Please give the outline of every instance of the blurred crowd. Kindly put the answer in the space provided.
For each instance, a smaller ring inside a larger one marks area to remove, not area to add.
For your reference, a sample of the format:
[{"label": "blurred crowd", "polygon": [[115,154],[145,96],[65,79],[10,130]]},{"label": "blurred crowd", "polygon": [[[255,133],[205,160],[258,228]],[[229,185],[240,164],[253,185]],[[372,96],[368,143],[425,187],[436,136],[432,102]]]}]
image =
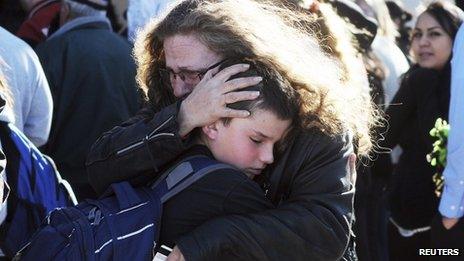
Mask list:
[{"label": "blurred crowd", "polygon": [[[358,260],[422,260],[416,249],[440,248],[459,249],[464,256],[464,170],[458,165],[446,169],[432,166],[427,157],[433,150],[434,139],[430,134],[438,118],[451,122],[451,131],[463,112],[452,108],[464,102],[454,88],[464,88],[457,75],[464,75],[464,30],[461,25],[464,18],[464,1],[392,0],[324,0],[316,1],[279,0],[323,20],[316,30],[331,37],[320,37],[322,48],[336,47],[335,52],[353,81],[366,81],[364,95],[376,105],[381,115],[373,131],[375,148],[368,157],[358,159],[356,189],[354,202],[355,222],[353,226]],[[89,183],[86,167],[86,159],[91,147],[101,135],[135,115],[146,103],[136,80],[137,69],[133,56],[133,48],[137,33],[152,19],[160,18],[174,1],[153,0],[0,0],[0,75],[2,79],[1,90],[6,98],[6,105],[0,116],[0,121],[14,124],[40,151],[53,159],[62,177],[69,181],[78,199],[97,198],[97,194]],[[463,140],[456,136],[448,136],[449,145],[462,150]],[[437,172],[445,177],[444,186],[437,181]],[[461,162],[463,158],[448,154],[449,164],[453,164],[454,156]],[[354,52],[357,61],[350,60],[349,52]],[[7,213],[0,215],[4,221]],[[462,85],[453,87],[458,82]]]}]

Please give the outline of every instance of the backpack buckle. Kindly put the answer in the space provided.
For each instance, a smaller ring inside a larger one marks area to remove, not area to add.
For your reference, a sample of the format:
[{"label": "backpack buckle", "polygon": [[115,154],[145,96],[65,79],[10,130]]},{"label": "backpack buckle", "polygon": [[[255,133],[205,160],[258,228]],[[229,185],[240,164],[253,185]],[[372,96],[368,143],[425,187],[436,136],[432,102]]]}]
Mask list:
[{"label": "backpack buckle", "polygon": [[91,221],[93,220],[93,222],[91,222],[91,225],[99,225],[99,224],[102,219],[101,212],[98,208],[99,207],[93,207],[89,212],[88,216],[88,220]]}]

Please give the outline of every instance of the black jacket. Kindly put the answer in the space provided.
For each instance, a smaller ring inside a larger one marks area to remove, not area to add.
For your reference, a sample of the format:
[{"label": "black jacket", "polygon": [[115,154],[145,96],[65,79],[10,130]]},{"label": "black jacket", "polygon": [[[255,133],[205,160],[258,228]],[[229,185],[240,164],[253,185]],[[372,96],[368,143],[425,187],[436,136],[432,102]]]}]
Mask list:
[{"label": "black jacket", "polygon": [[[163,206],[162,219],[159,242],[170,247],[174,247],[176,241],[182,236],[192,231],[206,221],[226,215],[245,214],[252,212],[262,211],[273,208],[272,203],[266,199],[263,191],[258,184],[249,178],[243,173],[237,169],[233,168],[219,169],[209,173],[169,200]],[[195,155],[202,155],[215,159],[206,146],[196,145],[180,156],[176,165],[184,161],[188,157]]]},{"label": "black jacket", "polygon": [[450,95],[450,63],[441,71],[413,66],[405,75],[399,89],[387,111],[389,119],[389,128],[383,145],[390,148],[400,145],[403,151],[392,178],[390,192],[392,218],[401,226],[408,229],[430,226],[433,216],[437,213],[439,200],[434,193],[435,188],[432,177],[435,172],[426,159],[426,155],[432,151],[433,140],[429,133],[434,126],[436,119],[440,117],[447,121]]},{"label": "black jacket", "polygon": [[[353,151],[351,140],[347,135],[341,135],[333,138],[314,130],[297,133],[277,162],[268,171],[270,186],[265,188],[268,198],[278,205],[275,209],[244,215],[226,216],[208,221],[176,242],[187,260],[338,260],[344,255],[350,238],[353,209],[354,186],[347,166],[349,154]],[[178,135],[177,115],[179,103],[167,107],[156,114],[149,109],[144,109],[139,115],[128,122],[104,134],[93,146],[87,160],[89,180],[96,190],[102,192],[110,183],[122,180],[130,180],[136,183],[143,183],[155,177],[162,167],[177,157],[186,149],[187,145]],[[289,189],[284,191],[284,199],[280,201],[278,192],[283,180],[289,180]],[[281,179],[285,175],[290,175],[288,179]]]},{"label": "black jacket", "polygon": [[139,108],[139,97],[135,81],[135,64],[131,54],[131,47],[126,41],[111,31],[110,25],[102,21],[84,23],[50,39],[39,45],[36,50],[42,64],[51,89],[54,104],[53,119],[48,143],[41,149],[54,159],[63,177],[73,184],[79,183],[88,185],[85,167],[86,156],[91,146],[102,133],[120,124],[135,114]]}]

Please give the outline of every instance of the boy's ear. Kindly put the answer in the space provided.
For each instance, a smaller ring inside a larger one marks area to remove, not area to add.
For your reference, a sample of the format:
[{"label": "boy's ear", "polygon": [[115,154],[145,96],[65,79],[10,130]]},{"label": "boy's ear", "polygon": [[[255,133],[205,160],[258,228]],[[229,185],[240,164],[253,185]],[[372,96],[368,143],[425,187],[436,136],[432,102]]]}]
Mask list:
[{"label": "boy's ear", "polygon": [[210,139],[212,140],[216,140],[218,136],[218,124],[220,124],[219,121],[217,121],[209,125],[203,126],[202,129],[203,133]]}]

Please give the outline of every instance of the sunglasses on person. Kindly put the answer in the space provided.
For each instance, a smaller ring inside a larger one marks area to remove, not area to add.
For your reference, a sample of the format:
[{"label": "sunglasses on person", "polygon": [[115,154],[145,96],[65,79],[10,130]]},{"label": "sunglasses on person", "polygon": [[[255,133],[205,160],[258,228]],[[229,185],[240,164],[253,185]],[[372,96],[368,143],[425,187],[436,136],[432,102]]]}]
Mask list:
[{"label": "sunglasses on person", "polygon": [[212,65],[205,69],[197,71],[181,71],[177,73],[172,70],[173,69],[167,68],[160,68],[159,70],[160,76],[164,84],[170,84],[172,80],[179,78],[180,79],[185,83],[194,85],[198,84],[207,72],[212,69],[218,66],[227,60],[225,59],[224,59]]}]

